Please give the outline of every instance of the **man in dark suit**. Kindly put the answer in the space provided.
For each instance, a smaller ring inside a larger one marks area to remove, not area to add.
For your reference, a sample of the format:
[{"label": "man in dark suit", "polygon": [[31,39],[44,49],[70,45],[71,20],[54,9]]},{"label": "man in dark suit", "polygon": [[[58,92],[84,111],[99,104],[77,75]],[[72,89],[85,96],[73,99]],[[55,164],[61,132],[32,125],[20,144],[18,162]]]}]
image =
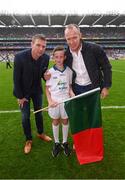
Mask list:
[{"label": "man in dark suit", "polygon": [[94,43],[90,43],[82,41],[82,36],[80,30],[78,26],[74,24],[69,24],[65,29],[65,38],[67,42],[68,46],[68,48],[66,52],[66,57],[65,64],[69,66],[73,71],[73,89],[75,94],[77,95],[81,93],[85,92],[94,88],[100,87],[101,89],[101,97],[104,98],[109,94],[109,89],[111,86],[111,76],[112,78],[111,66],[105,52],[104,51],[100,46]]},{"label": "man in dark suit", "polygon": [[[42,106],[42,93],[41,78],[44,78],[44,74],[48,67],[49,61],[49,57],[46,53],[45,55],[46,44],[46,40],[44,36],[39,34],[34,36],[33,36],[31,44],[31,49],[26,50],[22,51],[15,56],[14,63],[14,76],[13,74],[14,82],[14,94],[18,101],[22,115],[22,124],[25,136],[26,136],[26,142],[24,148],[24,153],[27,154],[31,151],[32,145],[32,137],[30,119],[30,101],[32,98],[34,109],[35,110],[39,110]],[[39,138],[45,141],[51,141],[52,139],[48,136],[43,133],[44,132],[43,125],[43,120],[42,113],[40,112],[36,114],[35,113],[35,118],[38,135]]]},{"label": "man in dark suit", "polygon": [[[69,24],[65,29],[65,38],[67,42],[68,46],[67,50],[66,51],[66,55],[65,64],[69,66],[72,69],[73,73],[73,77],[72,86],[73,90],[76,95],[83,93],[95,88],[100,87],[101,89],[101,97],[104,98],[109,95],[109,89],[111,86],[111,81],[112,77],[111,66],[107,57],[103,49],[98,45],[94,43],[90,43],[82,41],[82,36],[80,30],[78,26],[74,24]],[[73,144],[73,149],[75,149],[74,145]]]}]

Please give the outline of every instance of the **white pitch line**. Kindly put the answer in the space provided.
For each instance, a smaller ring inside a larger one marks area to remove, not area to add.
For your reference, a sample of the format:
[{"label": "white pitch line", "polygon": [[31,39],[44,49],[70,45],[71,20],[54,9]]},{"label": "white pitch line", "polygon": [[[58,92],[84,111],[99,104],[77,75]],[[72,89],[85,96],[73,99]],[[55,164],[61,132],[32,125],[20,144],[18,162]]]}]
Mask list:
[{"label": "white pitch line", "polygon": [[[101,109],[125,109],[125,106],[102,106]],[[2,110],[1,109],[0,114],[9,113],[19,113],[21,111],[19,110],[8,110],[10,111],[6,110]],[[32,109],[31,111],[33,111]]]},{"label": "white pitch line", "polygon": [[125,109],[125,106],[102,106],[101,109]]},{"label": "white pitch line", "polygon": [[6,110],[2,110],[4,111],[0,111],[1,114],[6,113],[17,113],[21,111],[19,110],[8,110],[10,111]]},{"label": "white pitch line", "polygon": [[111,71],[123,73],[125,74],[125,71],[120,71],[122,70],[118,71],[120,70],[114,70],[114,69]]},{"label": "white pitch line", "polygon": [[[0,114],[7,113],[18,113],[22,111],[18,110],[8,110],[10,111],[6,110],[2,110],[1,112],[0,110]],[[33,111],[32,109],[31,111]]]}]

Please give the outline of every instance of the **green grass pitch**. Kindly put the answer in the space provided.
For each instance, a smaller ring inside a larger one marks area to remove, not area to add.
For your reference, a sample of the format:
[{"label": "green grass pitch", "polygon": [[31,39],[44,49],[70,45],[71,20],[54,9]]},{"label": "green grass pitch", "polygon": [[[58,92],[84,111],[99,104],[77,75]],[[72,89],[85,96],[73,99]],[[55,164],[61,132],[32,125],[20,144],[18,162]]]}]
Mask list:
[{"label": "green grass pitch", "polygon": [[[51,154],[52,144],[54,143],[46,143],[40,140],[36,136],[36,130],[33,113],[31,111],[31,116],[33,139],[33,147],[31,152],[28,156],[23,154],[23,148],[25,140],[22,130],[21,121],[21,113],[8,112],[0,113],[0,179],[125,179],[125,108],[122,106],[125,106],[125,60],[113,60],[111,61],[113,73],[113,84],[110,90],[110,95],[106,99],[102,100],[102,106],[108,107],[111,106],[118,106],[124,108],[114,108],[102,109],[103,120],[104,134],[104,145],[105,151],[104,160],[100,162],[80,166],[77,160],[75,153],[72,153],[70,157],[66,157],[62,152],[57,158],[53,158]],[[13,85],[13,80],[12,76],[13,72],[13,69],[6,69],[5,63],[0,63],[0,112],[3,111],[18,110],[18,106],[15,98],[12,93]],[[48,135],[52,136],[51,121],[47,113],[48,112],[44,112],[44,123],[45,131]],[[72,140],[70,132],[69,134],[69,140],[71,146],[72,144]],[[44,107],[47,105],[46,98],[44,95]]]}]

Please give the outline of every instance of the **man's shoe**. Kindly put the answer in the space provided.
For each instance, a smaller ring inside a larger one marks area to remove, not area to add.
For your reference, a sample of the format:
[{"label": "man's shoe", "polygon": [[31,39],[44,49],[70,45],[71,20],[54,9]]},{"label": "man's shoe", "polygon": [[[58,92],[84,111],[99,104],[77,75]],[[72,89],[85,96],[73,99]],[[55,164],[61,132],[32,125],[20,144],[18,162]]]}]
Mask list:
[{"label": "man's shoe", "polygon": [[61,144],[59,143],[55,143],[52,150],[52,155],[53,157],[57,157],[61,150]]},{"label": "man's shoe", "polygon": [[53,139],[48,136],[44,134],[39,134],[37,135],[38,137],[39,138],[47,142],[53,141],[51,140]]},{"label": "man's shoe", "polygon": [[68,156],[71,154],[71,150],[68,143],[66,142],[64,143],[62,143],[62,148],[64,149],[64,153],[67,157]]},{"label": "man's shoe", "polygon": [[24,153],[26,154],[30,153],[32,146],[32,140],[27,140],[24,147]]}]

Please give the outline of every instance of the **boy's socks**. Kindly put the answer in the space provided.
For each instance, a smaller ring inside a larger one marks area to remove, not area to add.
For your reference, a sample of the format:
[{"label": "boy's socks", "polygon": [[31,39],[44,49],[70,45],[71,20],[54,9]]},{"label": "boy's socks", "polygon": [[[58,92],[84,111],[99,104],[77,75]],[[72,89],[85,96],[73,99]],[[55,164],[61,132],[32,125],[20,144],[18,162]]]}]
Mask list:
[{"label": "boy's socks", "polygon": [[53,132],[54,140],[55,143],[59,143],[59,125],[56,126],[52,124],[52,128]]},{"label": "boy's socks", "polygon": [[63,139],[63,143],[67,142],[68,133],[69,125],[69,124],[66,125],[62,124],[62,133]]}]

